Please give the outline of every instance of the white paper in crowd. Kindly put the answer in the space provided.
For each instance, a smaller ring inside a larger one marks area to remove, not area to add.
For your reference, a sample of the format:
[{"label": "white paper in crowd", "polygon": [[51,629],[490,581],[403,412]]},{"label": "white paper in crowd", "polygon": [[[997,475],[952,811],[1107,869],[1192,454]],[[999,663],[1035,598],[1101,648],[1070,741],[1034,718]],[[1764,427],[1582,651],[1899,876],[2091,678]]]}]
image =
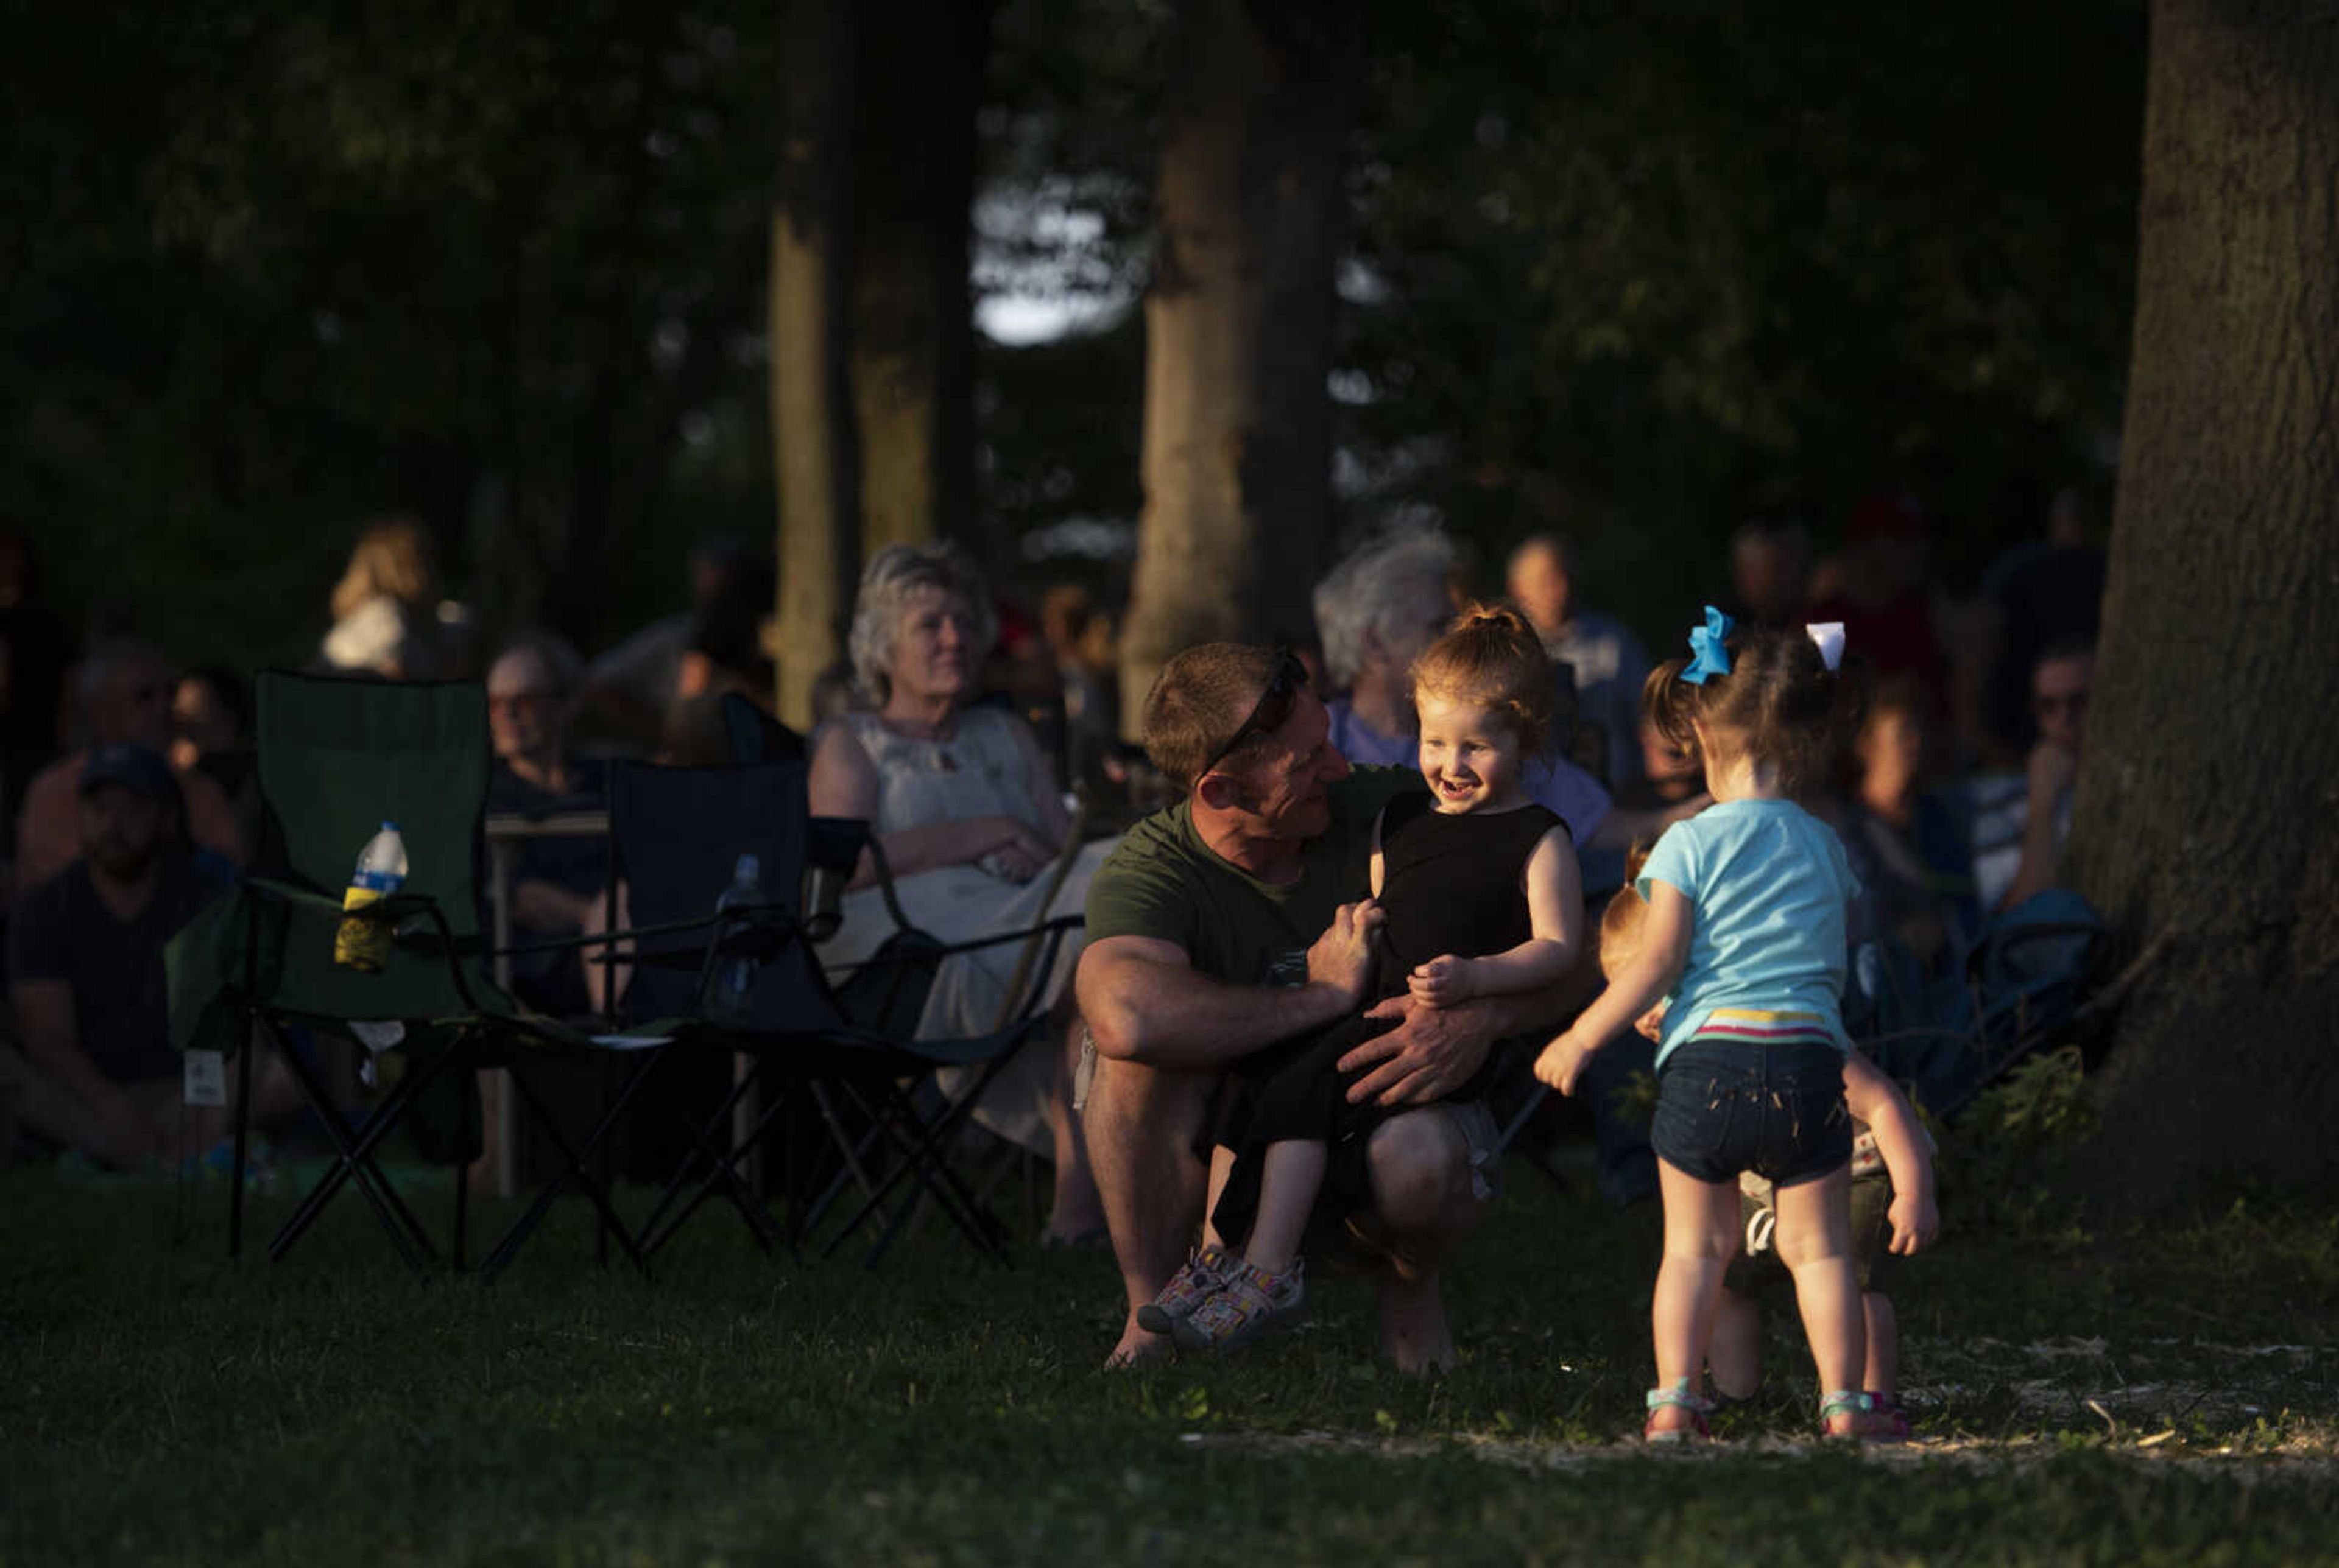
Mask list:
[{"label": "white paper in crowd", "polygon": [[1818,646],[1826,668],[1832,672],[1839,669],[1845,644],[1844,624],[1841,622],[1806,624],[1805,631]]},{"label": "white paper in crowd", "polygon": [[227,1102],[223,1054],[215,1050],[192,1050],[184,1052],[183,1098],[186,1106],[223,1108]]}]

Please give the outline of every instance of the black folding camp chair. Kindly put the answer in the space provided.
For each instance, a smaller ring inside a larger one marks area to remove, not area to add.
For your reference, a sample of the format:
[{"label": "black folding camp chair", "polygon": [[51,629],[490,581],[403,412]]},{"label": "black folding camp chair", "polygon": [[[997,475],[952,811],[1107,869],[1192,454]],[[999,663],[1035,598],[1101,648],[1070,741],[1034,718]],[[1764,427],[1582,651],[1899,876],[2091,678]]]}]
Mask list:
[{"label": "black folding camp chair", "polygon": [[[655,1254],[705,1202],[725,1198],[765,1247],[798,1244],[822,1205],[805,1178],[831,1160],[865,1197],[828,1245],[832,1251],[905,1188],[929,1197],[977,1247],[1004,1260],[1001,1230],[943,1158],[974,1097],[963,1094],[936,1116],[921,1115],[913,1090],[938,1067],[977,1066],[979,1090],[1046,1018],[1035,994],[991,1032],[954,1040],[913,1040],[907,1032],[936,963],[983,942],[952,949],[908,931],[856,976],[851,992],[864,1006],[853,1011],[822,971],[814,944],[834,927],[833,899],[869,843],[866,824],[809,817],[803,764],[784,763],[723,768],[665,768],[621,763],[612,773],[612,830],[635,930],[659,932],[637,939],[623,1009],[684,1039],[735,1050],[745,1064],[730,1095],[697,1131],[696,1160],[676,1173],[641,1233],[643,1251]],[[781,1124],[794,1134],[779,1152],[787,1223],[777,1227],[740,1171],[741,1163]],[[755,857],[756,899],[712,913],[749,853]],[[726,965],[751,965],[742,993],[725,1002]],[[1041,928],[1051,957],[1076,919]],[[898,1228],[898,1211],[869,1254],[873,1264]],[[991,940],[1023,941],[1020,931]]]},{"label": "black folding camp chair", "polygon": [[738,691],[724,693],[719,706],[734,761],[743,764],[773,763],[806,760],[808,753],[805,736],[778,720]]}]

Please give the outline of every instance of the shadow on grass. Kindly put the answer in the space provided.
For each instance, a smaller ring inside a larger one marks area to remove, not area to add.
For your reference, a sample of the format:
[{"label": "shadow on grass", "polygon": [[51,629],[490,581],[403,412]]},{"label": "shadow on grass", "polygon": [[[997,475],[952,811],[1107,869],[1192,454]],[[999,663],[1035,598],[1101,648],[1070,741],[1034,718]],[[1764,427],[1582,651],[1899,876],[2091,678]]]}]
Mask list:
[{"label": "shadow on grass", "polygon": [[408,1277],[361,1211],[345,1204],[282,1266],[223,1261],[223,1197],[207,1189],[193,1237],[173,1247],[171,1188],[93,1190],[33,1170],[0,1177],[0,1366],[13,1415],[0,1428],[0,1562],[1179,1561],[1196,1553],[1311,1562],[2046,1560],[2268,1561],[2339,1555],[2333,1467],[2334,1347],[2321,1305],[2339,1297],[2332,1220],[2245,1205],[2075,1248],[2033,1250],[1958,1237],[1899,1279],[1904,1367],[1928,1442],[1896,1456],[1822,1450],[1806,1439],[1809,1370],[1785,1300],[1770,1303],[1768,1402],[1730,1418],[1725,1444],[1690,1456],[1649,1455],[1620,1441],[1637,1428],[1657,1237],[1653,1209],[1616,1213],[1522,1178],[1450,1280],[1464,1365],[1443,1379],[1404,1380],[1370,1357],[1371,1297],[1361,1282],[1327,1281],[1300,1331],[1245,1356],[1107,1375],[1097,1368],[1118,1317],[1110,1266],[1098,1256],[1025,1253],[1014,1270],[993,1269],[938,1231],[913,1237],[883,1272],[766,1260],[716,1216],[688,1230],[649,1282],[596,1267],[582,1206],[565,1210],[502,1282]]}]

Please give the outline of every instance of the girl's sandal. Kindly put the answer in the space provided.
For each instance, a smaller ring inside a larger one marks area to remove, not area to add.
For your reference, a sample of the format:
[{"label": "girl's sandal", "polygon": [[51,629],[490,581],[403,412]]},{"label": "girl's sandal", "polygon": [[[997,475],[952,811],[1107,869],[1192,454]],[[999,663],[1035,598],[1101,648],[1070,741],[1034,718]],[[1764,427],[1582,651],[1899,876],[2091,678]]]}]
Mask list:
[{"label": "girl's sandal", "polygon": [[1910,1441],[1913,1437],[1913,1426],[1908,1414],[1892,1395],[1870,1390],[1868,1395],[1870,1401],[1870,1414],[1868,1435],[1872,1441],[1895,1443]]},{"label": "girl's sandal", "polygon": [[[1669,1388],[1651,1389],[1645,1396],[1649,1416],[1643,1431],[1643,1442],[1652,1445],[1678,1445],[1712,1439],[1705,1415],[1712,1407],[1693,1392],[1690,1381],[1684,1378]],[[1655,1425],[1657,1411],[1669,1408],[1683,1410],[1689,1417],[1688,1425],[1661,1429]]]},{"label": "girl's sandal", "polygon": [[[1867,1441],[1875,1435],[1871,1425],[1872,1399],[1867,1393],[1856,1390],[1839,1390],[1828,1394],[1823,1400],[1820,1415],[1821,1433],[1823,1438]],[[1839,1430],[1835,1421],[1841,1416],[1849,1418],[1848,1424]]]}]

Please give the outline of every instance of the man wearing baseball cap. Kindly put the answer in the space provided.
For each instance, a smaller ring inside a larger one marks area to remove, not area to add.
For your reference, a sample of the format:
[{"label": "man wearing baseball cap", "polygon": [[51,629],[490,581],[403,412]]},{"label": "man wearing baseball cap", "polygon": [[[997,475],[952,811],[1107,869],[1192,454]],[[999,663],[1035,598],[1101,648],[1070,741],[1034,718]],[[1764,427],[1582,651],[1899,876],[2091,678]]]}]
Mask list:
[{"label": "man wearing baseball cap", "polygon": [[[160,649],[134,638],[102,644],[88,654],[76,677],[76,700],[91,737],[91,749],[63,755],[33,777],[18,811],[15,873],[16,889],[26,890],[61,871],[79,852],[77,799],[81,774],[93,752],[128,743],[166,753],[172,742],[172,699],[174,684],[169,665]],[[190,769],[177,772],[187,836],[240,864],[243,854],[233,804],[218,783],[203,772]]]},{"label": "man wearing baseball cap", "polygon": [[0,1046],[0,1080],[15,1080],[20,1123],[37,1137],[116,1168],[132,1169],[153,1161],[175,1164],[181,1155],[181,1061],[168,1041],[163,949],[170,938],[226,885],[214,859],[191,852],[183,824],[184,806],[176,776],[160,754],[141,745],[117,744],[93,750],[77,774],[76,797],[81,857],[23,893],[8,927],[9,992],[21,1046]]}]

